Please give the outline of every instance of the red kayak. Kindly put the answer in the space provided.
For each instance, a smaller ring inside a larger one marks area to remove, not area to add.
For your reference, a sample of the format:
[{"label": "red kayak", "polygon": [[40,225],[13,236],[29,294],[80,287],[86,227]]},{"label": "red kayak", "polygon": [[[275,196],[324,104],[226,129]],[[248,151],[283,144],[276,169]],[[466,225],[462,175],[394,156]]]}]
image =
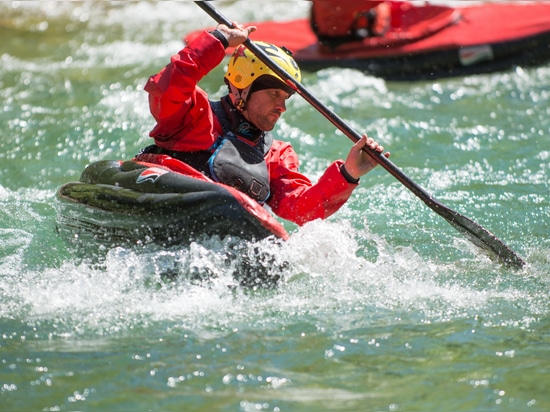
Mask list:
[{"label": "red kayak", "polygon": [[[535,66],[550,61],[550,2],[478,3],[456,8],[426,3],[420,6],[408,2],[394,1],[343,1],[324,0],[312,2],[311,17],[284,22],[253,22],[259,29],[250,36],[252,40],[265,41],[289,48],[302,69],[312,71],[330,67],[341,67],[358,69],[373,75],[392,80],[420,80],[501,71],[517,66]],[[188,34],[184,40],[189,43],[199,31]],[[370,3],[380,3],[377,7],[370,8]]]}]

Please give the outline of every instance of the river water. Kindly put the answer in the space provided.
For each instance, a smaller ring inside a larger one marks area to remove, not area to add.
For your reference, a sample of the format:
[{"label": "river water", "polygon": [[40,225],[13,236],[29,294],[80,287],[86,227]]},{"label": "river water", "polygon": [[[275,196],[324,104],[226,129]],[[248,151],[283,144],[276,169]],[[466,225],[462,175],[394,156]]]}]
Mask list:
[{"label": "river water", "polygon": [[[285,223],[292,235],[279,252],[289,265],[281,271],[284,279],[275,289],[253,290],[231,287],[231,271],[222,265],[225,241],[214,239],[175,249],[115,248],[104,250],[100,264],[77,257],[55,230],[56,188],[78,177],[85,165],[100,159],[128,159],[149,143],[148,132],[153,126],[142,85],[180,48],[183,34],[213,24],[192,2],[8,2],[0,2],[0,101],[0,410],[11,411],[147,411],[550,411],[550,200],[550,65],[431,82],[392,83],[351,70],[331,69],[305,74],[304,85],[359,131],[366,131],[390,149],[393,162],[443,203],[492,231],[528,262],[519,272],[492,262],[380,167],[366,176],[345,207],[326,221],[315,221],[301,228]],[[351,143],[297,95],[275,131],[280,138],[290,141],[301,156],[303,171],[316,180],[333,159],[345,157]],[[216,2],[226,15],[239,21],[306,16],[307,2],[252,3],[248,2]],[[214,97],[222,94],[223,64],[201,82]],[[189,274],[208,271],[216,276],[204,282],[191,281]],[[170,281],[160,278],[166,269],[176,267],[181,276]]]}]

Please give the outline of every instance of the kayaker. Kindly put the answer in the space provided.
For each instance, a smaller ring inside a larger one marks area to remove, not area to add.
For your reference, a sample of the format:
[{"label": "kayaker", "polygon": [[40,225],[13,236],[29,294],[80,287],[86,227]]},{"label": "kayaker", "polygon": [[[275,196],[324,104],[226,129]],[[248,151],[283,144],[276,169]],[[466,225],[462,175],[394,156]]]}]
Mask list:
[{"label": "kayaker", "polygon": [[311,1],[310,19],[312,28],[320,42],[325,46],[336,47],[342,44],[362,40],[367,37],[383,37],[391,27],[391,11],[393,2],[381,0],[344,1],[338,0]]},{"label": "kayaker", "polygon": [[[298,156],[289,143],[273,139],[270,132],[286,109],[286,100],[295,92],[247,49],[242,44],[257,27],[237,25],[233,29],[219,24],[215,31],[205,32],[172,57],[170,63],[157,74],[150,77],[144,88],[149,95],[150,110],[157,123],[150,134],[156,143],[144,149],[136,158],[154,162],[155,155],[168,155],[189,164],[214,180],[236,187],[258,201],[267,203],[275,214],[300,225],[318,218],[326,218],[338,210],[348,199],[362,176],[378,164],[361,149],[366,145],[381,153],[384,148],[365,134],[351,149],[345,161],[333,161],[315,185],[298,170]],[[230,92],[218,101],[210,101],[206,92],[197,85],[200,80],[223,61],[226,47],[236,47],[224,77]],[[300,69],[288,52],[274,45],[258,42],[267,54],[297,80],[301,80]]]}]

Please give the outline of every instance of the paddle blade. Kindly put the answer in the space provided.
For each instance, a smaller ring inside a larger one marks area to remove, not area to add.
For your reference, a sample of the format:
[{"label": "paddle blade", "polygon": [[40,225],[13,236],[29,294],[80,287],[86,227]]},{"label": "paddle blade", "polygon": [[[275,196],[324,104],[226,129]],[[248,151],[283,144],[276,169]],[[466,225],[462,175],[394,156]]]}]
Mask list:
[{"label": "paddle blade", "polygon": [[470,219],[452,210],[432,199],[433,204],[429,206],[455,228],[462,233],[473,243],[484,251],[491,259],[500,261],[504,265],[516,269],[521,269],[525,264],[524,260],[522,259],[513,251],[499,239],[489,231]]}]

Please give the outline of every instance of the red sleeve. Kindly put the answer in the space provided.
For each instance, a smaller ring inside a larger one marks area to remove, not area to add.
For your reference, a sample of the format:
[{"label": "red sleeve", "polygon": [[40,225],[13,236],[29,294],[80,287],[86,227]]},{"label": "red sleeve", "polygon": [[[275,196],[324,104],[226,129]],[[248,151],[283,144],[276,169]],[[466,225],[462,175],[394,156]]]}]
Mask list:
[{"label": "red sleeve", "polygon": [[213,128],[214,122],[207,94],[197,86],[199,81],[222,61],[225,55],[224,48],[220,41],[210,34],[204,32],[185,48],[172,57],[170,63],[157,74],[150,77],[145,86],[145,90],[149,95],[149,102],[150,110],[157,123],[150,133],[158,146],[171,150],[186,151],[204,150],[211,146],[215,140]]},{"label": "red sleeve", "polygon": [[275,140],[269,154],[266,159],[270,174],[270,180],[271,197],[268,203],[274,213],[283,218],[294,222],[300,225],[319,218],[324,219],[336,212],[349,198],[353,190],[358,185],[348,183],[340,172],[341,160],[332,163],[315,185],[305,176],[298,172],[298,158],[290,144]]}]

